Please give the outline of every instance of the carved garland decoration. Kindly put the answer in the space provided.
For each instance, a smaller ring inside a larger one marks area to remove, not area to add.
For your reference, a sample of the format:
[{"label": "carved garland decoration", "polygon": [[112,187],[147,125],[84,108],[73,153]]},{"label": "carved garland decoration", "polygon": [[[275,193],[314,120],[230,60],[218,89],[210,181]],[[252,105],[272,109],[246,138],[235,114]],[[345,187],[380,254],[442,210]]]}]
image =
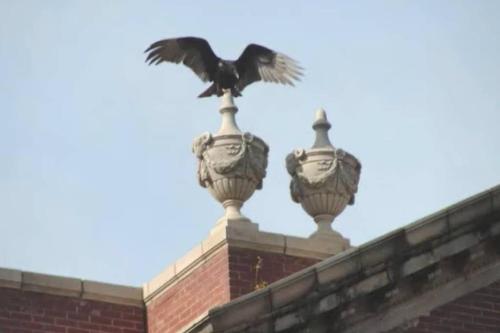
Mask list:
[{"label": "carved garland decoration", "polygon": [[251,179],[257,183],[258,190],[262,187],[262,180],[266,174],[267,159],[265,155],[268,150],[264,151],[264,155],[253,147],[254,136],[247,132],[241,135],[241,144],[233,144],[226,147],[226,155],[220,160],[216,161],[210,158],[209,150],[211,149],[214,142],[213,136],[208,132],[201,135],[194,140],[193,147],[193,151],[198,159],[198,180],[201,186],[205,187],[212,182],[210,172],[220,175],[227,175],[231,173]]},{"label": "carved garland decoration", "polygon": [[[303,191],[308,189],[316,190],[328,183],[334,185],[335,190],[338,194],[350,197],[349,205],[354,203],[354,195],[357,191],[357,187],[359,176],[359,170],[356,170],[349,162],[345,161],[346,152],[340,149],[334,151],[335,156],[332,158],[324,159],[315,163],[318,167],[317,170],[323,172],[313,175],[308,175],[303,172],[301,166],[307,158],[306,150],[302,149],[296,149],[294,153],[287,156],[287,169],[292,177],[290,187],[292,198],[295,202],[300,202],[300,198],[304,195]],[[301,187],[302,183],[306,188]]]}]

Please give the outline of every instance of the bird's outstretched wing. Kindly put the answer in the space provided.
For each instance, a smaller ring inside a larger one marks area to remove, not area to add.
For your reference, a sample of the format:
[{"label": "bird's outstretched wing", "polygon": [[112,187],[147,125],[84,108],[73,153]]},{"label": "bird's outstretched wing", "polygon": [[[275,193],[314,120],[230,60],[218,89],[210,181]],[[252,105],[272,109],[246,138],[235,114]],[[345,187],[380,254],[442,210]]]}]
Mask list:
[{"label": "bird's outstretched wing", "polygon": [[192,69],[203,82],[209,81],[213,81],[217,67],[217,63],[219,59],[215,54],[206,40],[201,38],[191,37],[184,37],[180,38],[166,39],[153,43],[149,48],[145,50],[145,53],[149,53],[146,59],[146,62],[157,65],[164,61],[176,63],[182,63]]},{"label": "bird's outstretched wing", "polygon": [[240,76],[237,88],[241,91],[248,85],[256,81],[262,80],[266,82],[272,82],[293,85],[293,80],[299,80],[302,73],[302,68],[298,65],[296,61],[285,55],[274,51],[265,47],[255,44],[249,44],[235,63]]}]

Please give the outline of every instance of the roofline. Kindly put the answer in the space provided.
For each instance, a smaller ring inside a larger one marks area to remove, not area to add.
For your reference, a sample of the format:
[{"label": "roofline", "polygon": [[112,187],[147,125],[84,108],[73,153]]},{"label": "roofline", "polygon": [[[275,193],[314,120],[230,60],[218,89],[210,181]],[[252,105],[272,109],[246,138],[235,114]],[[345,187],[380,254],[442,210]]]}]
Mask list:
[{"label": "roofline", "polygon": [[[483,239],[475,233],[468,235],[467,233],[481,228],[488,231],[486,237],[500,235],[500,222],[500,210],[500,184],[490,189],[468,198],[408,225],[390,232],[353,249],[348,250],[276,282],[260,290],[250,293],[230,302],[210,310],[207,318],[192,328],[189,332],[211,332],[210,326],[217,326],[216,331],[232,330],[240,325],[246,325],[250,320],[254,322],[267,317],[272,313],[287,311],[286,306],[303,298],[314,290],[335,288],[337,284],[344,284],[352,277],[366,269],[375,267],[388,261],[397,261],[401,266],[402,274],[411,275],[447,256],[453,255],[467,248],[478,244]],[[377,279],[371,281],[367,278],[359,291],[371,291],[377,288]],[[428,249],[443,252],[425,256]],[[423,254],[408,258],[408,253]],[[486,221],[482,225],[479,220]]]}]

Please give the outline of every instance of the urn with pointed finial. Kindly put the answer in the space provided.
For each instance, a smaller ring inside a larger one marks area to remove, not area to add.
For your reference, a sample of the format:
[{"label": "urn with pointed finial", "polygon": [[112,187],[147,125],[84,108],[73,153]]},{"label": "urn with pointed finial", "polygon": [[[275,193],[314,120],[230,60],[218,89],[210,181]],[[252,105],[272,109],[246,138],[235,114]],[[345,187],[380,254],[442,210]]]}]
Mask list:
[{"label": "urn with pointed finial", "polygon": [[233,101],[230,91],[226,91],[222,97],[220,110],[222,121],[219,131],[214,135],[207,132],[196,138],[193,143],[193,151],[198,159],[198,181],[201,186],[207,188],[214,198],[222,204],[225,210],[225,215],[218,220],[216,228],[230,226],[248,228],[257,228],[257,224],[251,223],[249,219],[241,214],[240,208],[252,195],[256,189],[261,189],[263,180],[266,174],[268,147],[264,141],[250,133],[241,131],[236,124],[235,115],[238,110]]},{"label": "urn with pointed finial", "polygon": [[317,135],[312,147],[308,150],[297,149],[286,157],[287,170],[291,176],[290,190],[293,201],[300,203],[305,211],[314,218],[318,228],[309,238],[330,240],[337,241],[340,251],[349,247],[349,241],[331,228],[331,223],[345,208],[349,204],[353,204],[359,181],[361,166],[360,162],[352,155],[341,149],[335,148],[331,143],[328,136],[328,131],[331,127],[324,110],[320,109],[316,114],[316,119],[312,126]]}]

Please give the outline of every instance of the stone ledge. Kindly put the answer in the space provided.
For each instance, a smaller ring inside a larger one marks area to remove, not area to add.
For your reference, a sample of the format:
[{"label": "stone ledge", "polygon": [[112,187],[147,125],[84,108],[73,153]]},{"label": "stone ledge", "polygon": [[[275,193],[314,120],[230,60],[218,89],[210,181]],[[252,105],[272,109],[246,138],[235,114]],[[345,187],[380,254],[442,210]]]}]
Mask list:
[{"label": "stone ledge", "polygon": [[174,285],[183,278],[206,261],[227,243],[224,238],[219,241],[213,241],[207,249],[203,245],[204,243],[198,245],[191,250],[185,255],[172,264],[166,267],[163,271],[148,282],[143,284],[143,292],[144,300],[146,303],[162,293]]},{"label": "stone ledge", "polygon": [[13,269],[0,268],[0,287],[17,289],[42,293],[93,300],[119,304],[139,306],[144,306],[141,288],[110,284],[73,278],[22,271]]},{"label": "stone ledge", "polygon": [[220,248],[226,245],[235,248],[241,248],[253,250],[321,260],[329,257],[344,250],[327,239],[315,239],[314,241],[308,238],[304,238],[262,231],[258,231],[258,225],[253,223],[245,222],[249,224],[248,228],[245,226],[239,227],[235,226],[217,227],[213,229],[207,238],[174,263],[166,268],[159,274],[151,280],[143,285],[144,297],[145,301],[148,302],[169,288],[174,285],[190,272],[201,265]]},{"label": "stone ledge", "polygon": [[22,272],[22,280],[21,289],[31,291],[54,294],[58,295],[76,297],[80,296],[82,289],[82,281],[78,279],[36,273],[28,272]]},{"label": "stone ledge", "polygon": [[19,288],[21,287],[22,279],[22,272],[17,270],[10,269],[4,268],[0,268],[0,287],[15,288]]},{"label": "stone ledge", "polygon": [[82,283],[82,298],[101,301],[131,305],[144,305],[143,300],[142,289],[139,287],[132,287],[105,283],[92,281],[83,280]]}]

